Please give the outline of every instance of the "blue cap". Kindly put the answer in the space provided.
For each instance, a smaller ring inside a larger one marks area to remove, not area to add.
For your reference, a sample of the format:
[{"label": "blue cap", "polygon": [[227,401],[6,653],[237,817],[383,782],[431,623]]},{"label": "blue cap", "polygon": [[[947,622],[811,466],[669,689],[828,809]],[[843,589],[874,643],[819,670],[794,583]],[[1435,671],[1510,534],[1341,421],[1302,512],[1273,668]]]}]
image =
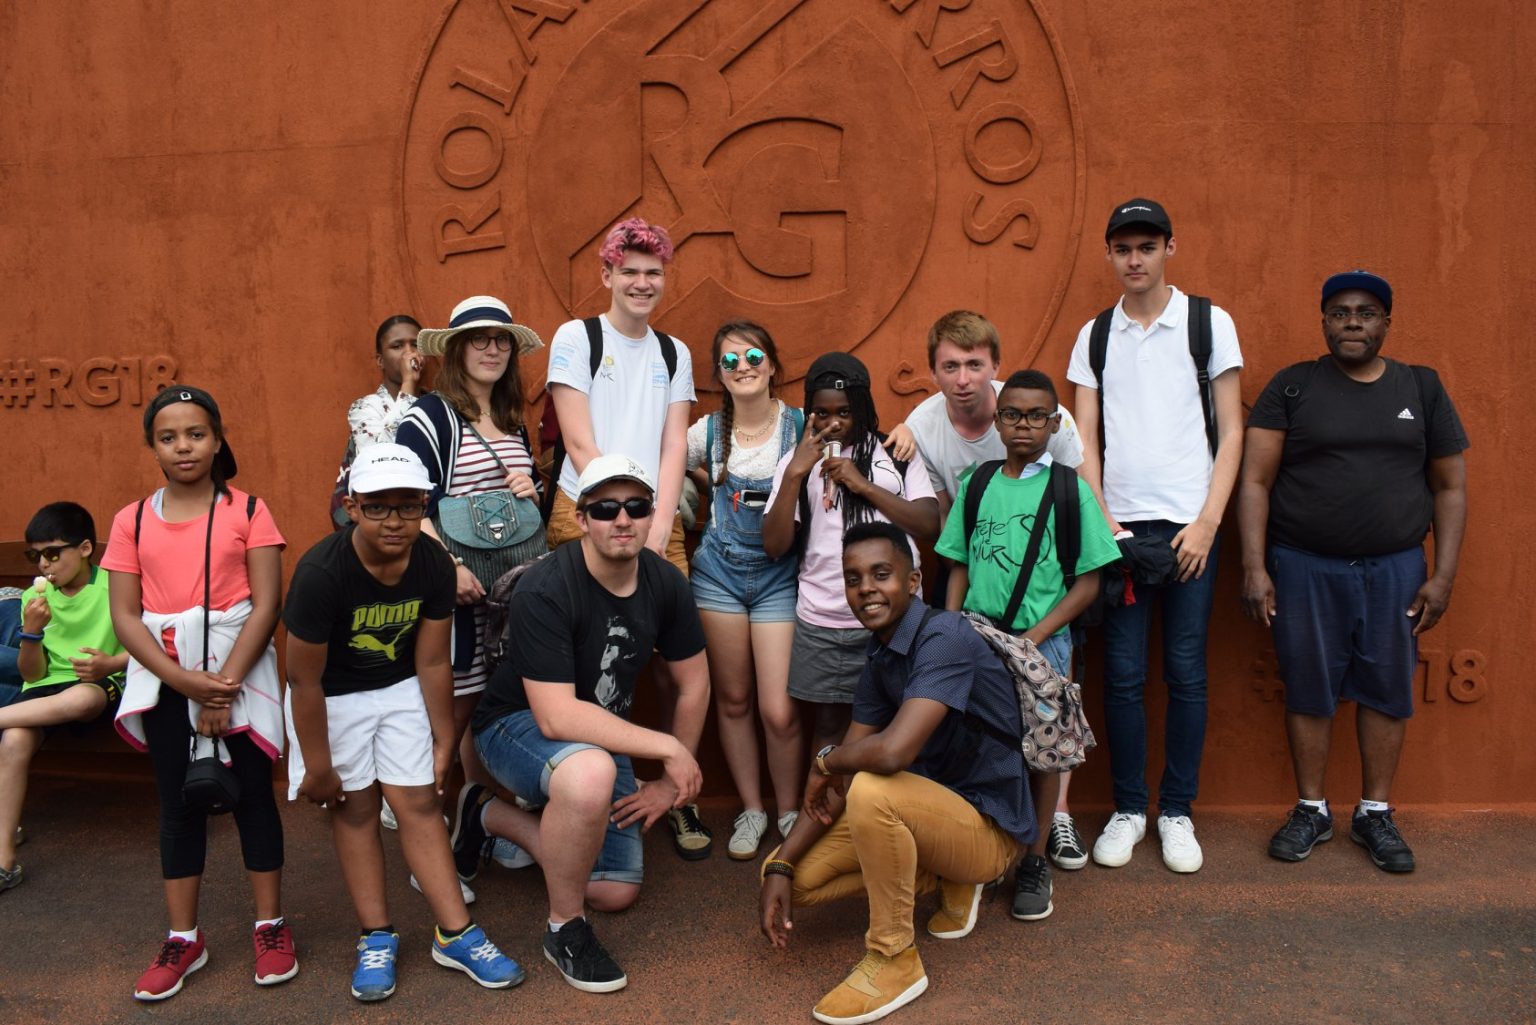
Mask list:
[{"label": "blue cap", "polygon": [[1386,280],[1377,275],[1361,269],[1339,273],[1328,278],[1323,284],[1320,305],[1325,310],[1328,301],[1331,297],[1341,291],[1354,289],[1363,290],[1375,296],[1381,303],[1386,314],[1390,315],[1392,308],[1392,288]]}]

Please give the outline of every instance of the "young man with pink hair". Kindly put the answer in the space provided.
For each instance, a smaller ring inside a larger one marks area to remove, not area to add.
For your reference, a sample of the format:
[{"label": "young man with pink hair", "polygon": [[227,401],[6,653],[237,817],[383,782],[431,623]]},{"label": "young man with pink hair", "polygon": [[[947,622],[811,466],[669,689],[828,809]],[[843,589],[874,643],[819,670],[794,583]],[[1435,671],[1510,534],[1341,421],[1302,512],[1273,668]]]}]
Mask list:
[{"label": "young man with pink hair", "polygon": [[[550,548],[582,538],[576,515],[577,482],[585,467],[599,455],[619,454],[637,461],[656,483],[655,510],[644,544],[687,574],[683,526],[677,514],[686,462],[687,430],[695,397],[690,355],[685,343],[657,332],[649,325],[664,297],[666,270],[675,250],[665,229],[636,216],[614,225],[600,248],[602,286],[611,294],[608,311],[597,317],[565,322],[553,335],[546,386],[559,422],[565,457],[559,471],[547,535]],[[708,856],[712,837],[691,803],[669,814],[678,852],[690,860]],[[670,717],[673,699],[671,681],[663,664],[653,666],[664,717]],[[679,737],[695,752],[699,737]]]}]

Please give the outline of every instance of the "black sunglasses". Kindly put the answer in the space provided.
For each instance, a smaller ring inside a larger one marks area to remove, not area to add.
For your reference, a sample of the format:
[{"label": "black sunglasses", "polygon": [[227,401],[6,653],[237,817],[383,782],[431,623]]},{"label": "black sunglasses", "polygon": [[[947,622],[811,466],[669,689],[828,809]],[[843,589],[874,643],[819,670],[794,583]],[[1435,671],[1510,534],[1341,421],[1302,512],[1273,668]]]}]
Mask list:
[{"label": "black sunglasses", "polygon": [[640,520],[650,517],[655,509],[652,499],[636,497],[621,501],[614,499],[605,499],[592,502],[586,505],[584,512],[590,518],[601,521],[611,521],[616,520],[621,510],[629,516],[631,520]]},{"label": "black sunglasses", "polygon": [[50,564],[56,563],[65,551],[78,547],[82,543],[58,546],[48,546],[41,548],[26,548],[22,554],[26,562],[30,564],[35,564],[41,559]]}]

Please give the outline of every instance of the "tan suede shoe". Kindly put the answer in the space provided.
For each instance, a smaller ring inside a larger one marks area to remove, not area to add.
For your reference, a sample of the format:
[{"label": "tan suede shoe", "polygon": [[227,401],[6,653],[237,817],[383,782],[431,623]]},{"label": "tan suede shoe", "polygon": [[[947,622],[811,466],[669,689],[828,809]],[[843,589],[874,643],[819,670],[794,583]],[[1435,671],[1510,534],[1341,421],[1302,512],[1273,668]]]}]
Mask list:
[{"label": "tan suede shoe", "polygon": [[968,935],[976,924],[983,885],[959,883],[941,879],[939,883],[940,907],[930,919],[926,928],[929,934],[938,939],[957,939]]},{"label": "tan suede shoe", "polygon": [[890,958],[875,951],[869,950],[847,978],[819,1001],[813,1011],[815,1019],[828,1025],[860,1025],[880,1019],[915,999],[927,989],[928,981],[915,945]]}]

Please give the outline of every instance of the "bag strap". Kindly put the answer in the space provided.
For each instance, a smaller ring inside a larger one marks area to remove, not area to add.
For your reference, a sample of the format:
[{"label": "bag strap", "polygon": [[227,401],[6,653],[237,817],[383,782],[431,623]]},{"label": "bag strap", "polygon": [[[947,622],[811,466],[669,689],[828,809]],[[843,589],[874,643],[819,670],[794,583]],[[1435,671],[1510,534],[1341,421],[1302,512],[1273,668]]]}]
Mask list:
[{"label": "bag strap", "polygon": [[1212,352],[1212,306],[1210,298],[1190,295],[1187,319],[1188,347],[1195,367],[1197,386],[1200,399],[1208,444],[1213,460],[1216,455],[1218,443],[1217,429],[1212,408],[1210,389],[1209,364]]},{"label": "bag strap", "polygon": [[[205,534],[203,608],[202,627],[202,668],[205,673],[208,668],[209,617],[211,608],[211,543],[215,511],[218,503],[218,493],[216,489],[209,509],[207,529]],[[255,500],[254,496],[248,496],[248,517],[254,510]]]},{"label": "bag strap", "polygon": [[1002,621],[1002,629],[1012,633],[1014,620],[1022,604],[1042,546],[1047,519],[1051,508],[1052,490],[1047,481],[1038,509],[1028,543],[1012,593]]},{"label": "bag strap", "polygon": [[587,337],[589,345],[589,368],[590,376],[595,378],[600,368],[603,354],[603,339],[600,318],[595,316],[586,318],[582,321]]},{"label": "bag strap", "polygon": [[968,551],[978,520],[980,503],[984,492],[991,479],[1003,465],[1003,460],[993,460],[982,463],[974,470],[966,484],[966,491],[962,522]]},{"label": "bag strap", "polygon": [[654,331],[660,344],[662,357],[667,370],[669,388],[672,377],[676,374],[677,364],[677,354],[674,339],[662,332]]},{"label": "bag strap", "polygon": [[1078,499],[1077,477],[1076,470],[1057,461],[1051,464],[1049,488],[1052,496],[1055,527],[1055,547],[1065,587],[1069,591],[1076,581],[1076,570],[1081,548],[1081,511]]}]

